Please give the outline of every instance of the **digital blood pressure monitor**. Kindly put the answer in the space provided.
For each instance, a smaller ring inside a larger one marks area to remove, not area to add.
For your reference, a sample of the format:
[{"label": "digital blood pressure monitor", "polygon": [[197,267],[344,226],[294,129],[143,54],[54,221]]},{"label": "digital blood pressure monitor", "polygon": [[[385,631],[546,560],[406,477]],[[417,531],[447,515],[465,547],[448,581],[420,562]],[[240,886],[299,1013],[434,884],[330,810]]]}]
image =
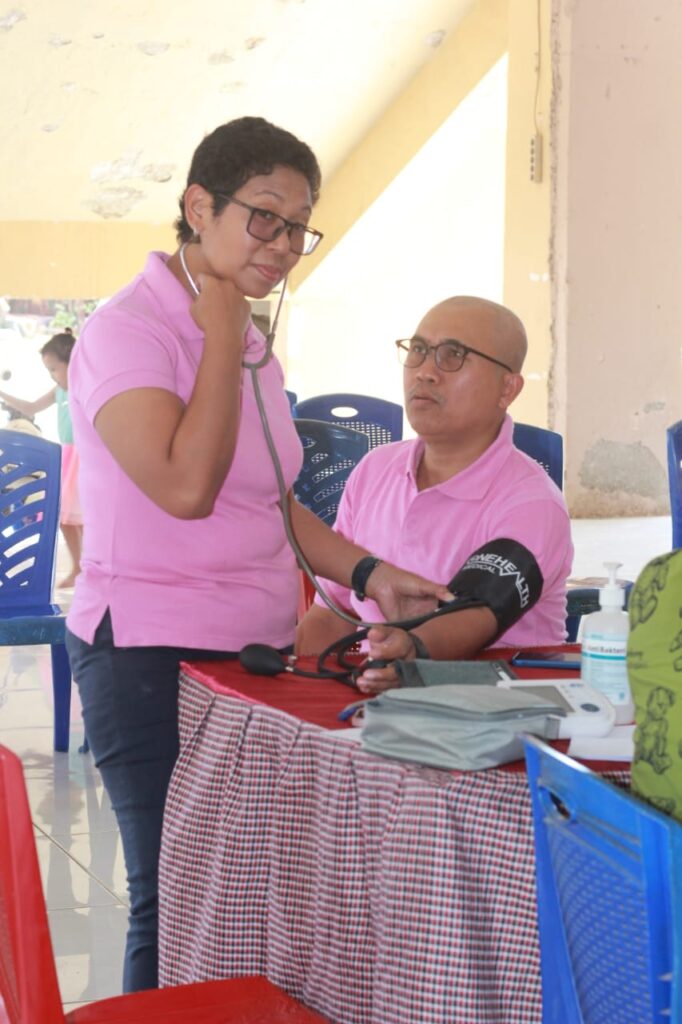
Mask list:
[{"label": "digital blood pressure monitor", "polygon": [[605,696],[579,679],[562,679],[553,678],[528,680],[516,679],[501,679],[496,685],[502,688],[517,689],[541,698],[557,705],[564,712],[557,716],[558,731],[557,738],[568,739],[575,737],[602,737],[610,733],[615,723],[615,708]]}]

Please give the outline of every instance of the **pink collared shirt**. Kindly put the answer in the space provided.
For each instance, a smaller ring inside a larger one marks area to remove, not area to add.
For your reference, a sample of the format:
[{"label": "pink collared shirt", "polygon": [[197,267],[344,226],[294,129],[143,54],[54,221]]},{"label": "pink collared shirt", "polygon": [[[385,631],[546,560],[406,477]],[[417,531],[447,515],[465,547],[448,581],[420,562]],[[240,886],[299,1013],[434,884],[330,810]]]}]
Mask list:
[{"label": "pink collared shirt", "polygon": [[[563,496],[543,468],[512,445],[513,420],[507,415],[496,440],[475,463],[442,484],[418,491],[416,474],[424,443],[412,440],[377,447],[361,460],[347,481],[334,529],[384,560],[437,581],[448,583],[470,554],[489,540],[506,537],[524,544],[534,554],[544,577],[543,591],[539,602],[495,643],[514,647],[561,644],[565,637],[566,597],[565,584],[571,568],[573,555],[569,518]],[[366,621],[379,621],[384,619],[377,605],[369,599],[361,602],[348,589],[326,580],[322,583],[331,597]]]},{"label": "pink collared shirt", "polygon": [[[233,651],[252,641],[284,647],[293,641],[298,581],[296,563],[283,529],[276,479],[257,410],[250,372],[242,371],[240,428],[233,461],[210,517],[196,520],[178,520],[159,508],[133,483],[110,454],[93,425],[97,413],[110,398],[132,388],[163,388],[189,401],[203,347],[203,335],[191,317],[189,295],[165,265],[166,254],[151,253],[141,274],[88,319],[73,353],[69,370],[69,393],[76,445],[81,459],[80,487],[84,519],[84,549],[81,569],[67,623],[72,632],[89,643],[105,611],[109,607],[116,646],[180,646]],[[292,422],[279,362],[273,357],[258,376],[287,487],[291,486],[301,468],[302,450]],[[264,337],[251,324],[244,340],[249,360],[263,352]]]}]

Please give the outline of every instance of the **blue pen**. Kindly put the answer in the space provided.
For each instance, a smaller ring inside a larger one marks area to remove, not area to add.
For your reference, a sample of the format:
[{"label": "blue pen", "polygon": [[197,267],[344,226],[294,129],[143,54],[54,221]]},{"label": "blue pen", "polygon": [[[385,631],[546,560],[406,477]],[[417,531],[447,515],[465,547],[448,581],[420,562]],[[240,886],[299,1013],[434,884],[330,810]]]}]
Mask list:
[{"label": "blue pen", "polygon": [[359,700],[347,706],[340,712],[338,714],[337,718],[341,721],[346,721],[352,718],[365,704],[365,700]]}]

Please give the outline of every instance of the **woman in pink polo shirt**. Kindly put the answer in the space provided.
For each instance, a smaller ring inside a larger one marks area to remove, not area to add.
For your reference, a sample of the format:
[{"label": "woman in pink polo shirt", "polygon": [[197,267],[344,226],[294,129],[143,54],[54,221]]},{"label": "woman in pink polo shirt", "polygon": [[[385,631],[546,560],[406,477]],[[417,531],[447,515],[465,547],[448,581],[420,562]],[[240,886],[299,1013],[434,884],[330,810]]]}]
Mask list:
[{"label": "woman in pink polo shirt", "polygon": [[[234,656],[248,642],[263,642],[284,650],[293,644],[297,598],[297,567],[283,528],[277,482],[258,413],[251,377],[241,366],[262,356],[265,338],[251,323],[248,297],[263,298],[282,282],[301,256],[311,252],[322,236],[307,226],[319,190],[320,172],[313,152],[291,134],[259,118],[242,118],[219,127],[202,141],[194,154],[176,225],[179,247],[175,254],[151,253],[141,274],[87,320],[71,361],[69,383],[75,439],[81,458],[81,497],[85,524],[82,566],[68,620],[67,642],[74,677],[80,689],[86,733],[118,819],[128,871],[130,918],[124,969],[124,990],[131,991],[157,985],[157,870],[164,799],[178,749],[177,702],[179,661]],[[344,540],[290,497],[291,520],[304,553],[317,573],[348,585],[354,572],[388,617],[413,613],[428,600],[448,598],[446,589],[383,564],[375,569],[365,550]],[[259,372],[260,387],[287,489],[292,486],[302,463],[302,451],[291,419],[280,364],[272,357]]]}]

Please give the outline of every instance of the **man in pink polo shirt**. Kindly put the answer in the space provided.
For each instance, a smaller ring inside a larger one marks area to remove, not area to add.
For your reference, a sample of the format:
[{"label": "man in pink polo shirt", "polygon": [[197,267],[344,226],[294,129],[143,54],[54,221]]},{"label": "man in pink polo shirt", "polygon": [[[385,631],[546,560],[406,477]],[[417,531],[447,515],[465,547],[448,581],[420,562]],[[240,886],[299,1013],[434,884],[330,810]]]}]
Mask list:
[{"label": "man in pink polo shirt", "polygon": [[[506,411],[523,387],[521,371],[527,347],[524,325],[508,308],[474,297],[454,297],[441,302],[426,314],[413,337],[396,343],[404,371],[405,409],[417,438],[375,448],[358,464],[347,483],[334,529],[371,551],[376,557],[448,583],[474,550],[501,537],[521,543],[532,553],[543,575],[541,599],[500,637],[496,615],[487,607],[472,608],[426,623],[411,632],[375,626],[368,635],[371,658],[392,660],[419,657],[454,659],[471,657],[490,643],[518,647],[559,644],[565,639],[566,584],[573,557],[569,519],[563,496],[542,467],[512,445],[513,422]],[[349,630],[318,598],[298,628],[298,653],[317,653]],[[334,601],[367,622],[384,618],[376,604],[331,581],[321,581]],[[357,684],[366,693],[378,692],[398,682],[393,667],[367,669]]]}]

